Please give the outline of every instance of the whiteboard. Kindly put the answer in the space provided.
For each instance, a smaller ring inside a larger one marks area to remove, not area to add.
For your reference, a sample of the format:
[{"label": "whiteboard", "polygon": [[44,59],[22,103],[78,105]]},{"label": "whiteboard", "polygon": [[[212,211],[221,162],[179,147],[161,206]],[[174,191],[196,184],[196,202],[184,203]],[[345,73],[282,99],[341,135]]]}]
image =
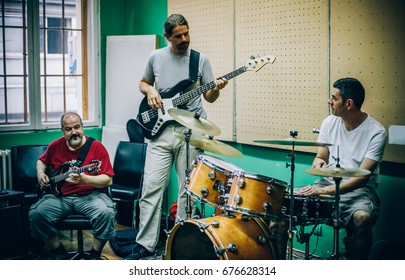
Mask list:
[{"label": "whiteboard", "polygon": [[138,35],[134,36],[107,36],[106,61],[106,114],[105,125],[102,130],[102,143],[106,146],[112,164],[114,161],[116,149],[120,141],[130,141],[126,129],[126,124],[129,119],[134,119],[138,113],[139,106],[143,98],[143,94],[139,90],[138,86],[148,59],[149,55],[157,46],[157,35]]},{"label": "whiteboard", "polygon": [[127,120],[135,118],[138,112],[139,105],[143,99],[143,95],[139,90],[139,82],[142,77],[149,55],[156,48],[157,42],[157,35],[138,35],[134,36],[130,36],[107,36],[106,59],[106,120],[105,125],[108,127],[126,127]]}]

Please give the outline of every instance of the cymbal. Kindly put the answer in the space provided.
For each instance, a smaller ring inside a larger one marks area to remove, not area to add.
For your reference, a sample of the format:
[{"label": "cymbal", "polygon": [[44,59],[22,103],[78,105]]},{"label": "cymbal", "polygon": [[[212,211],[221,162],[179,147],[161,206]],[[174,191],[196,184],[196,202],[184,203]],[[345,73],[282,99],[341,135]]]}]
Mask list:
[{"label": "cymbal", "polygon": [[188,128],[197,130],[198,131],[207,135],[210,135],[215,136],[220,135],[221,131],[220,130],[216,125],[204,118],[200,117],[195,117],[195,113],[180,109],[174,108],[169,108],[168,111],[169,115],[175,120]]},{"label": "cymbal", "polygon": [[[222,155],[234,157],[242,157],[242,153],[238,150],[220,141],[203,136],[203,137],[190,136],[190,145],[201,149],[206,151],[211,152]],[[185,141],[185,135],[178,132],[174,132],[175,137],[183,141]]]},{"label": "cymbal", "polygon": [[320,176],[331,177],[358,177],[368,175],[371,173],[369,170],[364,169],[348,168],[335,167],[332,167],[328,168],[324,168],[310,169],[305,171],[307,174]]},{"label": "cymbal", "polygon": [[289,138],[285,139],[278,139],[258,140],[254,140],[253,142],[268,144],[288,145],[305,146],[332,146],[333,144],[317,142],[308,141],[304,141],[294,138]]}]

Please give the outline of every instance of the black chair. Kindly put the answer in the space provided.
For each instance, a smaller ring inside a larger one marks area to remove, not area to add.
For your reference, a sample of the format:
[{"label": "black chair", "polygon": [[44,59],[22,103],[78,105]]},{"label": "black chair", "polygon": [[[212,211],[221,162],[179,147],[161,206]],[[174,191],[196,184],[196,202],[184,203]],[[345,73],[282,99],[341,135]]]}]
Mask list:
[{"label": "black chair", "polygon": [[[69,259],[73,260],[88,259],[90,258],[90,253],[84,250],[84,245],[83,230],[92,230],[92,226],[89,219],[85,216],[80,214],[71,214],[58,222],[56,226],[58,230],[70,230],[70,240],[72,240],[72,232],[76,230],[77,232],[77,250],[69,253]],[[107,189],[107,195],[111,198],[111,190],[109,186]]]},{"label": "black chair", "polygon": [[16,145],[11,147],[12,184],[12,189],[18,191],[24,192],[24,206],[29,207],[39,199],[37,184],[37,179],[36,164],[40,156],[46,151],[47,145]]},{"label": "black chair", "polygon": [[131,119],[127,121],[126,128],[130,142],[143,143],[145,142],[145,139],[142,131],[141,126],[135,119]]},{"label": "black chair", "polygon": [[[75,229],[77,232],[77,251],[69,253],[69,259],[74,260],[86,259],[90,258],[90,253],[85,251],[84,252],[84,247],[83,230],[91,230],[92,226],[89,219],[83,215],[77,214],[73,214],[68,216],[62,220],[58,222],[57,227],[58,230],[69,230],[71,234]],[[71,238],[72,240],[72,235]]]},{"label": "black chair", "polygon": [[147,144],[145,143],[140,143],[120,141],[117,147],[113,165],[115,175],[113,178],[113,183],[110,187],[112,198],[116,203],[117,209],[117,219],[118,223],[129,226],[133,226],[137,227],[138,223],[137,218],[134,222],[134,209],[138,204],[136,200],[139,198],[141,190],[143,178]]}]

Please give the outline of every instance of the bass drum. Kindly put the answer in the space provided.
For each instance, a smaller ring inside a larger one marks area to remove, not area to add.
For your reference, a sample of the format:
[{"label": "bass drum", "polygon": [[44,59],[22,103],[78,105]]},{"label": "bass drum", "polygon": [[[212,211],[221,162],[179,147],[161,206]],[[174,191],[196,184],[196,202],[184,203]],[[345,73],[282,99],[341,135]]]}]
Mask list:
[{"label": "bass drum", "polygon": [[250,217],[246,215],[238,215],[236,216],[219,216],[202,219],[192,219],[186,220],[182,223],[177,223],[171,231],[166,243],[166,259],[171,260],[255,260],[264,259],[269,260],[274,259],[278,259],[277,249],[270,235],[269,228],[262,219],[258,218]]}]

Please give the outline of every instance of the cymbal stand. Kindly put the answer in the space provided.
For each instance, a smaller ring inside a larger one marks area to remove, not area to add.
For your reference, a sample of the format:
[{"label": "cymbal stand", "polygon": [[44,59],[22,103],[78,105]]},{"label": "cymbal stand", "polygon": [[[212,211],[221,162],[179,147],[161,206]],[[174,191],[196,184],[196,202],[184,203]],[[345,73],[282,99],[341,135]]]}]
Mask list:
[{"label": "cymbal stand", "polygon": [[[339,231],[341,227],[339,206],[340,196],[340,184],[342,180],[342,177],[333,177],[333,178],[335,182],[335,201],[334,218],[333,220],[334,236],[333,253],[331,254],[330,259],[339,259]],[[337,146],[337,150],[338,154],[336,160],[336,167],[338,168],[340,167],[339,150],[339,146]]]},{"label": "cymbal stand", "polygon": [[[185,183],[186,185],[190,174],[189,161],[190,153],[189,146],[191,135],[191,129],[189,129],[183,134],[185,135],[186,149],[186,160],[185,178]],[[185,208],[186,208],[187,218],[191,218],[191,199],[190,194],[187,193],[187,200]],[[186,186],[183,187],[186,188]]]},{"label": "cymbal stand", "polygon": [[[286,166],[287,168],[290,167],[290,214],[289,219],[288,240],[288,259],[292,261],[293,255],[293,239],[295,230],[294,229],[294,182],[295,160],[295,144],[293,141],[292,146],[292,150],[290,155],[289,155],[291,159],[291,163],[287,163]],[[290,131],[290,136],[294,137],[295,138],[299,132],[295,131]]]}]

